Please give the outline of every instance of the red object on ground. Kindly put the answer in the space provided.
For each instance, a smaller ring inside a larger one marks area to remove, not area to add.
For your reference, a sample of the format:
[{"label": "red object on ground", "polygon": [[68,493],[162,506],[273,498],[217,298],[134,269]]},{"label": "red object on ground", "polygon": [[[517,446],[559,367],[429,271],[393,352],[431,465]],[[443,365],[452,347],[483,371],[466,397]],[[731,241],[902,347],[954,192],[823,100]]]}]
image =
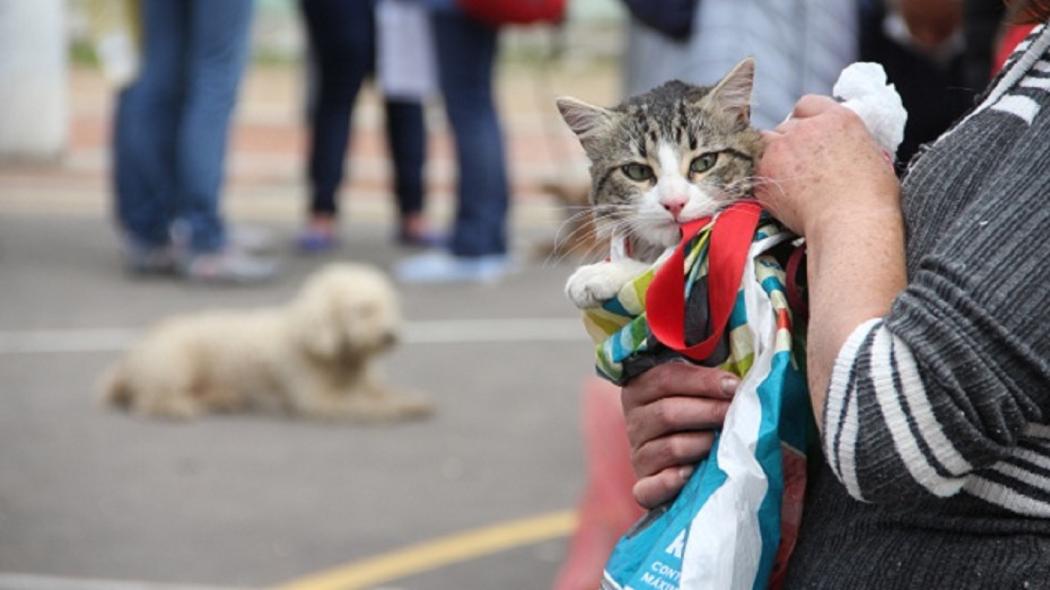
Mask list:
[{"label": "red object on ground", "polygon": [[631,492],[636,479],[629,461],[630,453],[618,387],[597,377],[592,377],[585,382],[582,397],[582,432],[584,436],[587,467],[586,484],[578,510],[579,524],[571,539],[567,557],[560,570],[553,586],[554,590],[593,590],[600,585],[604,565],[616,543],[625,531],[645,513],[635,501]]},{"label": "red object on ground", "polygon": [[993,66],[991,74],[994,77],[1001,69],[1018,44],[1025,39],[1035,26],[1034,24],[1026,24],[1024,25],[1012,25],[1003,37],[997,49],[993,62]]}]

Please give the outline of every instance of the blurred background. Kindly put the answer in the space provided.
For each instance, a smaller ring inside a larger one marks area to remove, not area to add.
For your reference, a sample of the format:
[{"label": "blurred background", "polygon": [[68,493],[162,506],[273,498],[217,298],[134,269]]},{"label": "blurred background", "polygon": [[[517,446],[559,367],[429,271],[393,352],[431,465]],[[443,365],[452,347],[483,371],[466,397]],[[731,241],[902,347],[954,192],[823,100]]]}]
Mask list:
[{"label": "blurred background", "polygon": [[[607,107],[671,78],[711,85],[745,55],[757,56],[754,124],[771,128],[804,92],[828,93],[841,67],[860,58],[883,62],[911,114],[901,164],[963,113],[996,68],[996,52],[1019,33],[1005,27],[1006,11],[998,0],[557,1],[399,0],[0,0],[0,589],[342,588],[593,588],[612,542],[636,516],[617,392],[593,380],[593,347],[560,289],[577,263],[607,254],[583,216],[589,183],[586,157],[554,106],[554,97],[568,95]],[[338,261],[364,262],[387,270],[398,283],[406,321],[403,344],[381,361],[391,383],[430,393],[438,411],[425,421],[379,426],[320,423],[269,416],[222,415],[181,423],[134,418],[98,404],[98,377],[149,325],[176,314],[285,304],[318,267]]]}]

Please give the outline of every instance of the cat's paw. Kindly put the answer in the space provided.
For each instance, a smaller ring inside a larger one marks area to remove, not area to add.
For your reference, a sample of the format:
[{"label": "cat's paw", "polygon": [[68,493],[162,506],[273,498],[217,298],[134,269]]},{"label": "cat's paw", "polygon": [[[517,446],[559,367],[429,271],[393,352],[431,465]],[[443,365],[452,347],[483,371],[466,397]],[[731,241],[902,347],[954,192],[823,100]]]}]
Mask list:
[{"label": "cat's paw", "polygon": [[569,278],[565,287],[565,293],[572,303],[579,309],[584,309],[598,307],[605,301],[615,296],[629,279],[630,275],[620,264],[613,262],[603,262],[579,267]]}]

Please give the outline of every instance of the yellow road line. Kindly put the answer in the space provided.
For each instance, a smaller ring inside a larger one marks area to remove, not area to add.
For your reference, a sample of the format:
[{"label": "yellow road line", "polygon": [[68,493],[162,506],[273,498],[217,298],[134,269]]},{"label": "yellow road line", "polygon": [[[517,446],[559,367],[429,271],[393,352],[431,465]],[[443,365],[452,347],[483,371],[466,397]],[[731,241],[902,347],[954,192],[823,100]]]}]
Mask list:
[{"label": "yellow road line", "polygon": [[281,586],[276,590],[357,590],[460,562],[518,547],[568,535],[575,529],[577,518],[575,511],[562,511],[515,520],[441,537],[362,560],[293,581]]}]

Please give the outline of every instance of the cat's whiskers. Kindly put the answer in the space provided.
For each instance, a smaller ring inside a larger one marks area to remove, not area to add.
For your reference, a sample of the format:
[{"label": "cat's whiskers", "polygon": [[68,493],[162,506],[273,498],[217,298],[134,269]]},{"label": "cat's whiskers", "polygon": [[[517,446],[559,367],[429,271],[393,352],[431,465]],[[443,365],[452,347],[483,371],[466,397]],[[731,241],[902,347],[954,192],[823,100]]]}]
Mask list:
[{"label": "cat's whiskers", "polygon": [[752,184],[752,191],[763,186],[775,186],[780,193],[784,194],[785,191],[781,183],[784,181],[789,181],[804,180],[807,178],[803,176],[789,177],[783,177],[779,179],[774,179],[764,176],[755,176],[750,177]]},{"label": "cat's whiskers", "polygon": [[589,216],[596,221],[602,212],[610,208],[622,209],[630,209],[629,205],[618,205],[594,205],[571,207],[568,209],[578,209],[578,211],[561,222],[555,236],[555,247],[557,250],[558,245],[575,237],[575,233],[589,226],[585,224],[581,224],[563,238],[562,233],[566,227],[575,224],[582,219]]},{"label": "cat's whiskers", "polygon": [[621,229],[621,235],[628,239],[632,239],[643,242],[647,244],[652,244],[652,235],[653,221],[656,221],[651,217],[644,217],[640,216],[636,218],[627,220]]},{"label": "cat's whiskers", "polygon": [[582,260],[595,261],[605,258],[606,254],[600,251],[608,248],[608,242],[601,239],[596,239],[592,241],[588,240],[581,241],[565,251],[555,258],[546,263],[551,266],[559,264],[567,258],[571,256]]},{"label": "cat's whiskers", "polygon": [[[556,241],[554,249],[544,262],[545,267],[557,265],[570,256],[579,256],[585,259],[593,255],[596,249],[606,246],[607,242],[603,241],[596,223],[579,227],[571,233],[561,242]],[[561,244],[575,237],[579,241],[570,248],[561,252]],[[582,253],[581,249],[589,245]]]},{"label": "cat's whiskers", "polygon": [[[555,237],[553,250],[548,256],[544,263],[545,266],[557,264],[561,262],[576,250],[582,246],[592,242],[597,236],[598,232],[594,224],[581,224],[563,237],[562,235],[562,229],[574,219],[577,215],[570,218],[564,222]],[[573,247],[563,251],[563,244],[574,241],[577,241]]]}]

